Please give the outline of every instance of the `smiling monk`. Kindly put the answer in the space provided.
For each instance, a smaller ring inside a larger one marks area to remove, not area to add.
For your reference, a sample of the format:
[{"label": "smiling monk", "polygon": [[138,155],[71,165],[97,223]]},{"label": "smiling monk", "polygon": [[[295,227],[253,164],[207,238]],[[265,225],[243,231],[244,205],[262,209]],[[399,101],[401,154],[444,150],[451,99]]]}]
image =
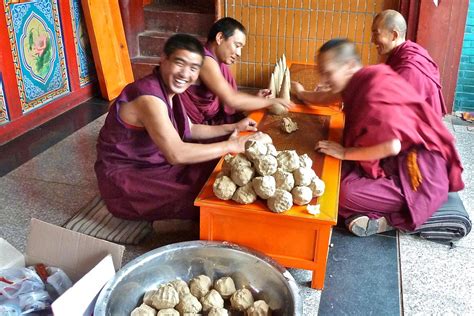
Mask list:
[{"label": "smiling monk", "polygon": [[[204,51],[201,43],[191,35],[177,34],[167,40],[160,66],[150,75],[126,86],[109,110],[105,123],[100,132],[97,145],[97,160],[95,164],[95,170],[101,195],[109,211],[115,216],[131,220],[188,219],[198,219],[199,213],[193,202],[215,165],[215,159],[229,153],[238,153],[244,151],[244,144],[249,138],[265,139],[265,135],[259,133],[242,137],[236,136],[239,131],[256,131],[254,120],[245,119],[233,124],[214,126],[200,125],[191,123],[181,102],[180,96],[197,78],[204,59]],[[210,144],[198,144],[190,141],[226,136],[231,135],[228,140]]]}]

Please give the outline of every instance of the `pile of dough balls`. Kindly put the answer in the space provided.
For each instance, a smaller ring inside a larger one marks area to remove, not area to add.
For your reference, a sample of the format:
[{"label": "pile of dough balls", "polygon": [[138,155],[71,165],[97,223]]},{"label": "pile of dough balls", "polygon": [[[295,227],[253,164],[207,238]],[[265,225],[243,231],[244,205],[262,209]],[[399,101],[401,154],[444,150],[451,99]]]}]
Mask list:
[{"label": "pile of dough balls", "polygon": [[268,304],[262,300],[255,301],[251,292],[247,288],[236,289],[234,281],[231,277],[223,277],[215,281],[213,286],[210,278],[205,275],[200,275],[190,280],[189,284],[182,280],[178,279],[158,286],[158,288],[145,293],[142,304],[131,312],[131,316],[168,316],[191,315],[200,315],[204,313],[209,316],[229,316],[231,310],[239,312],[244,312],[248,316],[267,316],[272,314]]},{"label": "pile of dough balls", "polygon": [[273,145],[250,139],[245,145],[245,154],[240,154],[233,156],[229,154],[224,157],[223,166],[213,185],[213,192],[220,200],[232,200],[241,204],[249,204],[255,202],[258,197],[267,201],[267,205],[272,212],[280,213],[289,210],[294,204],[303,205],[309,204],[313,197],[319,197],[324,193],[325,184],[316,174],[312,168],[312,160],[306,153],[300,156],[293,150],[277,151]]}]

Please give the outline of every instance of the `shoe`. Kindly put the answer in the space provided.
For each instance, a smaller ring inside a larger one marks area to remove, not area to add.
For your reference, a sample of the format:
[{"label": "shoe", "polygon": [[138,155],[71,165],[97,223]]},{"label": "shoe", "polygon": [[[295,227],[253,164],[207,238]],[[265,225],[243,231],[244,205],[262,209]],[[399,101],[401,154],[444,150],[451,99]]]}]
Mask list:
[{"label": "shoe", "polygon": [[169,219],[167,220],[157,220],[153,222],[152,226],[155,233],[160,235],[170,233],[174,233],[188,231],[199,231],[199,221],[190,220],[176,219]]},{"label": "shoe", "polygon": [[347,226],[348,230],[352,232],[355,236],[363,237],[370,236],[375,234],[393,230],[395,229],[391,226],[390,226],[386,218],[382,217],[375,219],[370,219],[366,216],[357,216],[350,220]]}]

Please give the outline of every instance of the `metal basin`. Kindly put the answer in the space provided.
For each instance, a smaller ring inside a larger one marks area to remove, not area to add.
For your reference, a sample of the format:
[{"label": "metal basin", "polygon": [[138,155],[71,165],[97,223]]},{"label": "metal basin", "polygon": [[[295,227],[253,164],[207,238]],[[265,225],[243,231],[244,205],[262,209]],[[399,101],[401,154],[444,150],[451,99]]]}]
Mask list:
[{"label": "metal basin", "polygon": [[191,241],[173,244],[155,249],[137,258],[126,265],[106,285],[99,295],[94,312],[94,316],[113,315],[130,315],[131,311],[141,302],[145,292],[157,287],[159,284],[179,278],[188,281],[197,275],[204,274],[210,277],[213,281],[223,276],[229,276],[233,278],[237,288],[246,287],[253,293],[255,299],[264,299],[273,311],[272,315],[302,315],[302,302],[296,282],[287,270],[270,258],[254,251],[234,244],[223,242]]}]

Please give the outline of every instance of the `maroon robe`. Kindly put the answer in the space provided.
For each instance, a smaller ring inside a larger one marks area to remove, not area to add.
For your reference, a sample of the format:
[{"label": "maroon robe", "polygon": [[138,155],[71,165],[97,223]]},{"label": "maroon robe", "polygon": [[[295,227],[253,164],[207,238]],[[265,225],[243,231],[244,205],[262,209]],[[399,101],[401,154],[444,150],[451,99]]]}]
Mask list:
[{"label": "maroon robe", "polygon": [[387,60],[386,63],[412,85],[416,90],[440,117],[446,114],[447,110],[441,89],[440,76],[438,67],[426,50],[419,45],[411,41],[407,40],[392,51]]},{"label": "maroon robe", "polygon": [[153,220],[174,218],[187,219],[197,219],[200,211],[193,205],[195,198],[209,176],[215,164],[215,161],[191,165],[171,165],[153,141],[145,128],[132,126],[122,121],[119,116],[119,108],[122,103],[129,102],[142,95],[152,95],[162,100],[167,106],[169,118],[183,141],[189,140],[190,134],[187,114],[181,104],[179,95],[175,95],[172,100],[172,107],[169,103],[165,88],[159,74],[159,69],[155,68],[154,73],[133,83],[126,86],[109,110],[105,123],[100,132],[97,145],[97,160],[95,164],[95,170],[101,195],[109,211],[117,217],[134,220]]},{"label": "maroon robe", "polygon": [[[394,139],[400,139],[402,147],[399,155],[380,160],[355,162],[345,162],[340,193],[340,213],[344,218],[356,214],[364,214],[372,218],[386,216],[394,227],[406,230],[413,230],[424,222],[446,201],[448,191],[460,191],[464,186],[461,176],[462,170],[459,156],[455,148],[453,137],[444,125],[440,118],[415,90],[413,87],[386,65],[378,65],[363,68],[354,75],[342,93],[345,116],[344,147],[364,147],[376,145]],[[406,153],[413,148],[418,149],[417,162],[424,180],[416,192],[411,189],[406,163]]]},{"label": "maroon robe", "polygon": [[[234,116],[235,110],[228,106],[222,104],[218,97],[202,82],[199,82],[189,87],[181,96],[181,100],[193,124],[221,125],[220,124],[236,122],[238,118]],[[224,63],[218,61],[216,56],[205,46],[205,56],[214,59],[219,65],[222,74],[226,81],[231,85],[234,90],[237,90],[237,84],[228,66]]]}]

